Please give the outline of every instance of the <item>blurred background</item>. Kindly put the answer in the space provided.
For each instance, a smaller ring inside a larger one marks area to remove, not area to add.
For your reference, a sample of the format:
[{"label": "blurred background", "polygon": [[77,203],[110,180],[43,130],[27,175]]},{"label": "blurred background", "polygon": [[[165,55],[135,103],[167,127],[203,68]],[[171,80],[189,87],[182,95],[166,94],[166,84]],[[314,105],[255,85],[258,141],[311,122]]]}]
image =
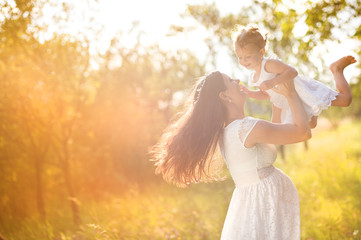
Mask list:
[{"label": "blurred background", "polygon": [[[151,1],[95,0],[0,0],[0,239],[219,239],[223,223],[234,186],[225,169],[226,180],[214,183],[200,184],[181,189],[169,185],[156,175],[148,153],[176,113],[183,109],[183,105],[196,78],[217,69],[246,83],[249,74],[240,67],[232,50],[231,31],[235,24],[245,25],[255,22],[269,37],[268,56],[277,57],[297,68],[300,73],[314,78],[334,88],[334,82],[327,65],[345,55],[352,55],[359,61],[344,70],[353,92],[353,102],[349,108],[331,108],[323,113],[310,141],[284,147],[276,164],[289,175],[299,191],[301,206],[302,239],[361,239],[361,67],[361,0],[297,1],[293,0],[243,1],[218,0],[214,1],[177,1],[155,0]],[[248,114],[270,120],[271,105],[264,101],[248,100],[246,108]]]}]

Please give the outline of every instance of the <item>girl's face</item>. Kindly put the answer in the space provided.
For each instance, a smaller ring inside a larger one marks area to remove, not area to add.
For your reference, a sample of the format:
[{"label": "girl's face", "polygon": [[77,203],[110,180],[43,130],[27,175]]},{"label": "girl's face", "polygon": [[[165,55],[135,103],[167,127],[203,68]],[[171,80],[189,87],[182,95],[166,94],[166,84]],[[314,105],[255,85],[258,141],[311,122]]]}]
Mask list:
[{"label": "girl's face", "polygon": [[260,49],[253,44],[247,44],[247,45],[241,48],[242,47],[236,47],[235,51],[238,58],[239,64],[249,70],[257,70],[261,65],[265,50],[264,48]]}]

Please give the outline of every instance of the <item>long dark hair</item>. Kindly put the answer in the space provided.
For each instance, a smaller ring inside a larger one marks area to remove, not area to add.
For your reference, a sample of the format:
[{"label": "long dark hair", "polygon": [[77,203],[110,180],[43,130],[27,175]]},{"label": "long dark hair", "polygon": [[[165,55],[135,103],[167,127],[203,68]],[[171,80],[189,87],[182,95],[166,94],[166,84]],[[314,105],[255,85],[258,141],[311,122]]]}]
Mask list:
[{"label": "long dark hair", "polygon": [[153,159],[151,160],[155,162],[157,174],[162,174],[164,179],[179,186],[184,186],[193,182],[206,181],[212,178],[209,174],[209,169],[212,157],[216,149],[219,138],[222,134],[226,116],[226,109],[219,97],[219,93],[226,89],[221,72],[216,71],[200,79],[194,90],[192,103],[188,107],[183,115],[166,129],[159,141],[152,149]]}]

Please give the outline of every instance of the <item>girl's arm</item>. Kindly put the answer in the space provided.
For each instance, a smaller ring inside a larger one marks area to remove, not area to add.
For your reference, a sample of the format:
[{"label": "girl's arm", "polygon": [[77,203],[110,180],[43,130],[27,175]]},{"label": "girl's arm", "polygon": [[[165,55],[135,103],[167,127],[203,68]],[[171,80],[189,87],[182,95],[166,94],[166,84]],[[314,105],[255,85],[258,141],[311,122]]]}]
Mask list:
[{"label": "girl's arm", "polygon": [[261,91],[265,91],[281,83],[284,83],[296,77],[298,74],[297,70],[291,66],[284,63],[278,60],[272,59],[270,59],[266,61],[265,66],[265,70],[268,72],[277,74],[277,76],[271,79],[264,81],[260,86]]},{"label": "girl's arm", "polygon": [[259,90],[257,91],[248,90],[245,86],[241,85],[241,89],[242,88],[244,92],[246,92],[248,97],[255,99],[262,100],[269,99],[269,95],[265,92]]},{"label": "girl's arm", "polygon": [[311,138],[311,132],[308,121],[307,116],[302,103],[297,93],[294,88],[294,81],[289,81],[283,84],[280,84],[276,91],[286,97],[291,108],[292,114],[294,120],[294,124],[285,124],[273,123],[266,121],[262,120],[258,120],[258,121],[246,139],[244,143],[246,147],[251,147],[258,143],[263,143],[278,144],[280,145],[301,142]]},{"label": "girl's arm", "polygon": [[259,90],[257,91],[250,91],[249,89],[247,96],[254,99],[263,100],[268,99],[270,98],[268,94],[265,92]]}]

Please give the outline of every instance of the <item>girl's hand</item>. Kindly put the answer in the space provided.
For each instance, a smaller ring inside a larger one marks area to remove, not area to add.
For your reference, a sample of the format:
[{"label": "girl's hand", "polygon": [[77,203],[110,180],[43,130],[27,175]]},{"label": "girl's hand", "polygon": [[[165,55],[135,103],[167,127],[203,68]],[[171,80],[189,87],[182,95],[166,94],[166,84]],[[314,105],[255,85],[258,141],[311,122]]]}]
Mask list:
[{"label": "girl's hand", "polygon": [[240,85],[240,88],[246,93],[250,92],[249,91],[248,88],[243,85]]},{"label": "girl's hand", "polygon": [[272,90],[287,97],[291,95],[296,93],[295,87],[294,85],[294,81],[292,80],[290,81],[286,81],[285,83],[279,84],[273,87]]},{"label": "girl's hand", "polygon": [[261,91],[265,91],[270,89],[274,87],[275,85],[273,80],[271,79],[269,80],[267,80],[261,83],[261,86],[260,84],[259,88]]}]

